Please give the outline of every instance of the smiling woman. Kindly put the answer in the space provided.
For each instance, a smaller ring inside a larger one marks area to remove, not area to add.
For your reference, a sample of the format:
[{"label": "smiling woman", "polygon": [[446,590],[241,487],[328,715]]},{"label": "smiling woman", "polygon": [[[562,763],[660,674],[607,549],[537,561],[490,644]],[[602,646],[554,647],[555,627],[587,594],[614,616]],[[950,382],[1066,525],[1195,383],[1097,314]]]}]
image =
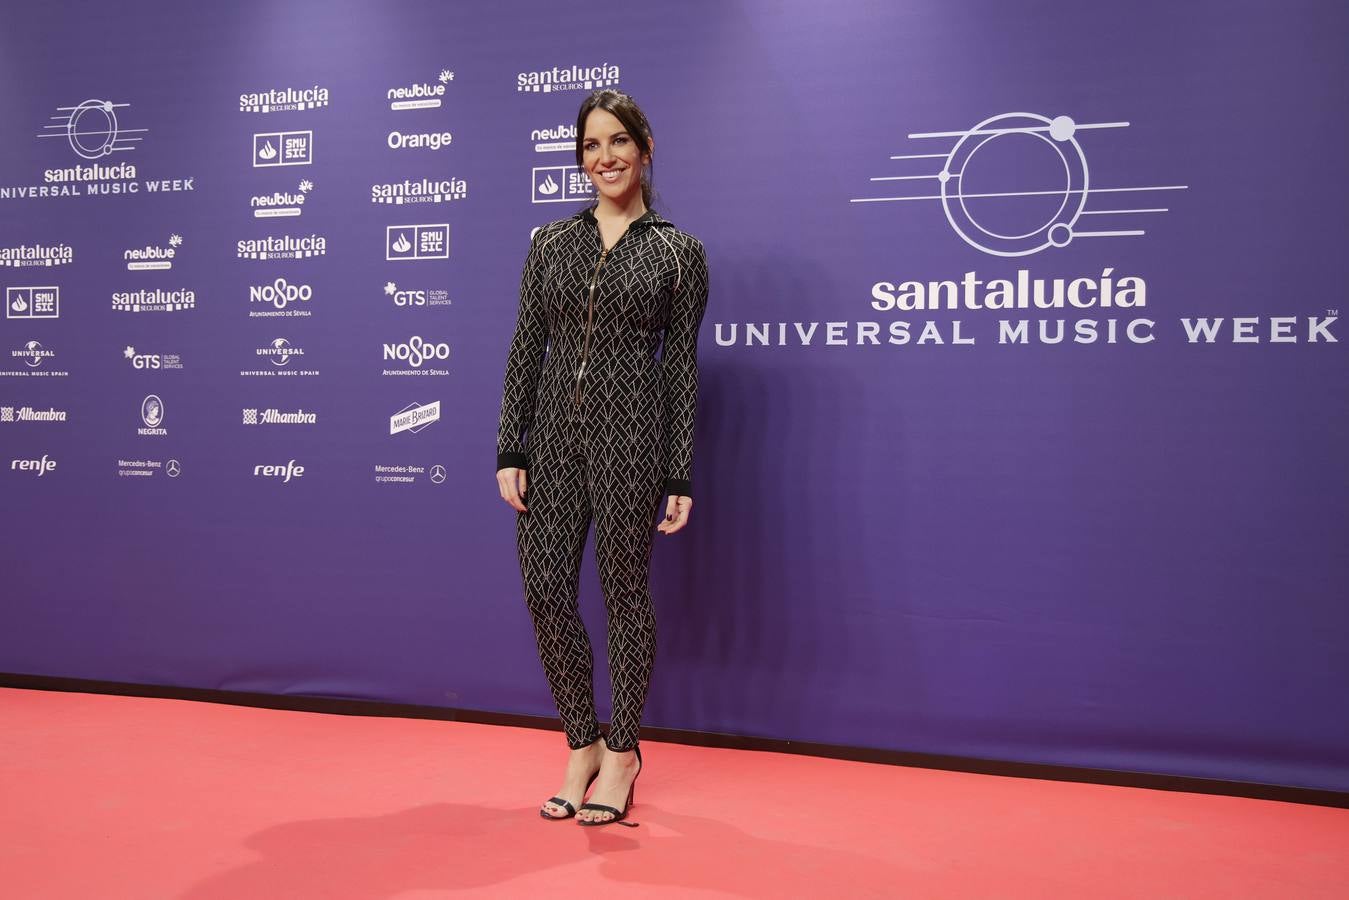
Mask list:
[{"label": "smiling woman", "polygon": [[[582,102],[577,121],[576,161],[595,189],[596,202],[573,217],[544,225],[535,232],[522,278],[520,312],[507,367],[498,442],[497,479],[501,498],[517,511],[517,539],[527,604],[533,619],[540,656],[572,751],[561,788],[540,810],[545,819],[576,818],[586,826],[625,820],[641,763],[638,736],[655,651],[654,620],[649,580],[654,521],[661,496],[667,497],[664,521],[655,529],[668,536],[685,527],[691,510],[691,456],[697,387],[696,340],[708,297],[707,265],[703,244],[650,209],[653,140],[648,120],[628,95],[612,90],[598,90]],[[579,567],[591,519],[595,522],[597,563],[607,611],[613,721],[602,746],[593,697],[591,646],[577,610]],[[576,808],[594,781],[593,802]]]}]

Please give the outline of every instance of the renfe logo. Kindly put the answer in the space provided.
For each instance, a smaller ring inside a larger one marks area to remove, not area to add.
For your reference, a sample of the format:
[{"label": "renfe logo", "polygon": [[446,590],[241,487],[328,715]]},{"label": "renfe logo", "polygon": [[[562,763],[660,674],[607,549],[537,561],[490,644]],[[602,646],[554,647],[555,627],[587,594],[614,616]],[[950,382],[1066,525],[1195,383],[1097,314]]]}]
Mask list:
[{"label": "renfe logo", "polygon": [[56,461],[45,454],[41,459],[11,459],[11,471],[36,472],[39,478],[52,471],[56,468]]},{"label": "renfe logo", "polygon": [[283,483],[287,483],[293,478],[303,477],[305,470],[304,466],[297,465],[295,460],[291,459],[285,466],[273,465],[259,465],[254,467],[253,474],[258,477],[281,478]]}]

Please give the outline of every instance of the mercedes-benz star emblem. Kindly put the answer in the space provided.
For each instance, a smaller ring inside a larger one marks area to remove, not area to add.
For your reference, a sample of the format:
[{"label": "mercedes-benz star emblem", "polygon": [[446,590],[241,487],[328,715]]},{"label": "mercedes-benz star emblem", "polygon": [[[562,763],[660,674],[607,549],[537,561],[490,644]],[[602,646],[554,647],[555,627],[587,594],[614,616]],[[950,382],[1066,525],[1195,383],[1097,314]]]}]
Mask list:
[{"label": "mercedes-benz star emblem", "polygon": [[437,484],[444,483],[446,476],[445,466],[437,464],[432,467],[430,471],[430,479],[433,483]]},{"label": "mercedes-benz star emblem", "polygon": [[177,478],[181,473],[181,465],[177,459],[171,459],[167,461],[165,469],[167,475],[171,478]]}]

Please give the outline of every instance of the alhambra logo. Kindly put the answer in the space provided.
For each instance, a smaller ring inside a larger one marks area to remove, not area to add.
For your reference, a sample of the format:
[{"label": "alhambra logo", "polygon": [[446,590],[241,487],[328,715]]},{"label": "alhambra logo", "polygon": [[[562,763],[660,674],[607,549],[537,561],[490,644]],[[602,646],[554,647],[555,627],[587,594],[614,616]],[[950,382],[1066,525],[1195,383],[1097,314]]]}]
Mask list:
[{"label": "alhambra logo", "polygon": [[[1005,113],[988,118],[965,130],[909,133],[908,139],[919,143],[913,149],[938,151],[891,155],[898,172],[870,177],[873,183],[897,183],[896,195],[852,198],[852,203],[940,203],[947,223],[966,244],[987,254],[1003,257],[1026,256],[1052,248],[1063,248],[1076,240],[1143,236],[1147,230],[1140,222],[1169,211],[1161,198],[1188,185],[1093,185],[1082,141],[1086,132],[1128,128],[1129,122],[1079,123],[1065,114],[1052,118],[1034,113]],[[1133,195],[1141,195],[1139,202],[1128,202]]]},{"label": "alhambra logo", "polygon": [[531,92],[554,93],[565,91],[590,90],[617,85],[620,78],[619,66],[606,63],[588,66],[573,65],[565,67],[517,73],[516,92]]},{"label": "alhambra logo", "polygon": [[306,88],[294,88],[290,87],[251,93],[242,93],[239,97],[239,111],[247,113],[268,113],[284,111],[303,111],[316,109],[328,106],[330,99],[329,90],[325,87],[316,85]]},{"label": "alhambra logo", "polygon": [[406,180],[402,182],[373,185],[371,189],[371,200],[375,203],[400,205],[422,203],[441,203],[465,198],[467,194],[467,182],[462,179],[448,179],[438,180],[422,179],[418,181]]},{"label": "alhambra logo", "polygon": [[455,73],[448,69],[442,69],[434,83],[416,83],[402,87],[390,88],[386,95],[392,110],[399,111],[419,109],[438,108],[442,106],[442,100],[446,93],[447,85],[455,79]]}]

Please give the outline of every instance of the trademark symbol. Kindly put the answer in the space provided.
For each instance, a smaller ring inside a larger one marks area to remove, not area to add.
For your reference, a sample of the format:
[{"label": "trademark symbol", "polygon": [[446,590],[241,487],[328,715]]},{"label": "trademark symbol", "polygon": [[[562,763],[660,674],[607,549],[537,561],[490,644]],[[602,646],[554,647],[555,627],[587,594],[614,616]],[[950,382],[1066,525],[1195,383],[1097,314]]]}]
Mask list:
[{"label": "trademark symbol", "polygon": [[1339,312],[1338,308],[1334,309],[1327,309],[1327,314],[1333,316],[1338,316]]}]

